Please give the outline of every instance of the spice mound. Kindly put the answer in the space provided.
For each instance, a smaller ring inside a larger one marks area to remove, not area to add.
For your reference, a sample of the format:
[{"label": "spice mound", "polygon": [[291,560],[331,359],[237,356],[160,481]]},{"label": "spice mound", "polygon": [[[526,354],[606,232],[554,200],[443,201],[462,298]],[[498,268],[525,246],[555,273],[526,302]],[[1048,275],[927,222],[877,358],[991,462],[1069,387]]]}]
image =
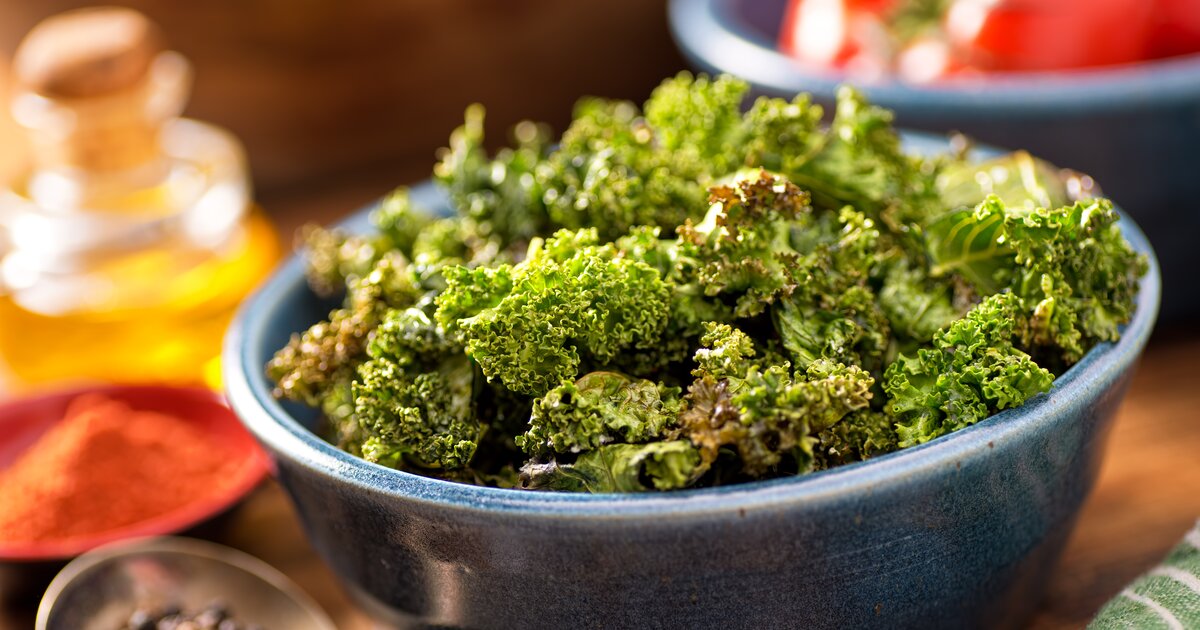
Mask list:
[{"label": "spice mound", "polygon": [[72,401],[63,419],[32,444],[10,467],[0,473],[0,543],[59,541],[123,528],[177,510],[232,483],[239,461],[229,446],[211,438],[187,420],[161,413],[131,409],[126,403],[96,394],[81,396]]}]

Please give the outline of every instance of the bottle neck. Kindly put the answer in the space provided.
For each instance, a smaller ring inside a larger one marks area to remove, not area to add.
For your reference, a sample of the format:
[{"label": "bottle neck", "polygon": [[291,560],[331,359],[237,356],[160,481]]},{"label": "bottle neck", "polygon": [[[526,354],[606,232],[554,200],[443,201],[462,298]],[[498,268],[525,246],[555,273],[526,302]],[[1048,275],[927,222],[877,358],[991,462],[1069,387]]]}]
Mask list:
[{"label": "bottle neck", "polygon": [[[176,119],[163,127],[161,148],[170,170],[160,185],[140,189],[126,195],[114,195],[107,205],[52,208],[32,198],[27,190],[38,185],[33,177],[20,180],[12,187],[0,192],[0,292],[33,313],[54,314],[97,308],[95,304],[145,304],[171,278],[180,277],[237,243],[250,201],[250,189],[242,148],[230,134],[212,126],[185,119]],[[51,188],[53,180],[47,179],[41,183]],[[36,177],[50,178],[45,171]]]},{"label": "bottle neck", "polygon": [[158,55],[144,79],[122,91],[97,97],[71,99],[51,98],[29,91],[18,92],[13,101],[14,120],[26,131],[31,154],[28,194],[42,206],[66,211],[104,205],[103,200],[124,192],[158,185],[169,171],[162,151],[161,134],[164,125],[179,116],[186,101],[191,71],[186,60],[176,53],[165,52]]}]

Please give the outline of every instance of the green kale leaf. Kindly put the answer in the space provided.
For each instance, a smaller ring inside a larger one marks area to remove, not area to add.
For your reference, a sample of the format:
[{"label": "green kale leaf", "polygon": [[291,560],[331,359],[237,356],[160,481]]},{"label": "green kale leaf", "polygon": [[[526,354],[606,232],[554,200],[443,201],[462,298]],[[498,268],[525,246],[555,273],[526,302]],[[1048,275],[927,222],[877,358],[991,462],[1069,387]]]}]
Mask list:
[{"label": "green kale leaf", "polygon": [[865,370],[824,359],[813,361],[806,369],[793,375],[786,363],[762,368],[751,360],[754,354],[752,343],[744,334],[726,325],[713,325],[703,340],[706,346],[697,351],[697,378],[685,398],[686,407],[679,419],[683,434],[698,448],[705,466],[715,463],[722,448],[729,447],[736,452],[741,473],[751,477],[761,477],[786,466],[805,473],[812,465],[816,433],[835,425],[849,413],[869,407],[874,380]]},{"label": "green kale leaf", "polygon": [[516,437],[516,445],[532,455],[588,451],[613,443],[641,443],[662,438],[665,430],[675,422],[680,409],[679,390],[643,379],[634,379],[616,372],[591,372],[572,382],[564,383],[534,402],[528,432]]},{"label": "green kale leaf", "polygon": [[1066,182],[1057,169],[1047,162],[1033,157],[1025,151],[1017,151],[979,163],[965,160],[948,164],[941,170],[937,182],[945,208],[974,207],[991,195],[996,195],[1006,206],[1059,207],[1067,204],[1071,201]]},{"label": "green kale leaf", "polygon": [[446,270],[447,288],[437,299],[437,319],[446,329],[462,336],[469,356],[477,362],[488,379],[498,379],[515,392],[539,396],[562,383],[576,378],[583,360],[604,367],[627,350],[652,348],[659,340],[669,313],[670,290],[657,271],[644,263],[617,256],[612,247],[599,245],[595,229],[577,232],[561,231],[544,243],[535,240],[526,259],[515,266],[501,265],[493,269],[465,270],[461,268]]},{"label": "green kale leaf", "polygon": [[858,410],[846,416],[839,422],[819,432],[814,450],[814,469],[820,470],[858,461],[862,461],[897,450],[899,446],[892,416],[886,413],[872,410]]},{"label": "green kale leaf", "polygon": [[573,463],[559,464],[555,459],[545,463],[532,460],[521,469],[521,488],[599,493],[616,492],[640,492],[650,490],[667,490],[683,488],[693,483],[701,469],[700,456],[695,448],[686,439],[638,444],[611,444],[581,454]]},{"label": "green kale leaf", "polygon": [[717,186],[710,190],[711,208],[702,224],[693,226],[690,221],[679,228],[679,256],[693,262],[698,280],[706,295],[730,294],[736,297],[735,315],[747,318],[762,312],[768,304],[795,290],[798,255],[791,245],[791,223],[810,211],[808,194],[782,178],[759,170],[740,178],[730,186]]},{"label": "green kale leaf", "polygon": [[475,453],[483,428],[475,418],[473,397],[474,369],[459,345],[451,339],[420,309],[392,311],[372,335],[367,349],[370,358],[359,366],[352,387],[354,415],[363,433],[362,454],[367,460],[395,467],[458,469],[466,467]]},{"label": "green kale leaf", "polygon": [[879,305],[871,280],[879,261],[879,232],[872,220],[847,207],[839,215],[840,228],[831,241],[817,245],[811,253],[798,258],[796,264],[798,284],[791,294],[780,299],[771,309],[775,325],[784,346],[796,367],[805,368],[820,356],[861,366],[873,371],[881,371],[890,340],[889,322]]},{"label": "green kale leaf", "polygon": [[944,215],[928,227],[929,254],[934,264],[930,272],[935,276],[952,271],[968,279],[982,295],[1009,290],[1021,297],[1027,310],[1028,326],[1020,331],[1023,347],[1067,366],[1079,360],[1085,351],[1097,342],[1117,340],[1120,326],[1132,317],[1139,278],[1147,270],[1147,263],[1123,238],[1116,223],[1119,216],[1107,199],[1091,199],[1054,209],[1025,206],[1010,208],[993,194],[971,210],[960,209]]},{"label": "green kale leaf", "polygon": [[1013,346],[1025,318],[1022,299],[1011,293],[991,295],[960,319],[934,335],[931,348],[921,348],[913,355],[902,355],[887,368],[883,387],[890,397],[889,411],[895,415],[899,447],[907,447],[922,443],[975,423],[1001,410],[1021,405],[1030,397],[1048,391],[1054,378],[1049,371],[1037,365],[1029,355]]}]

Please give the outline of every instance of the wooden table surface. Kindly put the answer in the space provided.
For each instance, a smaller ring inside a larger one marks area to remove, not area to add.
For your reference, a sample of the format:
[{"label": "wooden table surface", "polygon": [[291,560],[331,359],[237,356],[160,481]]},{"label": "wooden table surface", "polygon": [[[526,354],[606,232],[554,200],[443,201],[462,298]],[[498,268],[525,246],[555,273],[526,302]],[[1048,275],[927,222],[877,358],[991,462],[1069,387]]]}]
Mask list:
[{"label": "wooden table surface", "polygon": [[[1158,562],[1200,516],[1200,376],[1200,337],[1182,327],[1180,331],[1158,330],[1116,419],[1097,486],[1085,505],[1031,629],[1081,628],[1097,609],[1132,579]],[[306,541],[285,494],[275,482],[268,482],[253,493],[214,539],[258,556],[287,574],[316,599],[342,629],[357,630],[377,627],[350,603],[333,576]],[[396,175],[395,169],[385,173],[366,174],[327,190],[309,190],[298,196],[265,200],[286,235],[297,225],[308,220],[329,221],[377,196]],[[28,600],[0,608],[0,629],[31,628],[33,601]]]}]

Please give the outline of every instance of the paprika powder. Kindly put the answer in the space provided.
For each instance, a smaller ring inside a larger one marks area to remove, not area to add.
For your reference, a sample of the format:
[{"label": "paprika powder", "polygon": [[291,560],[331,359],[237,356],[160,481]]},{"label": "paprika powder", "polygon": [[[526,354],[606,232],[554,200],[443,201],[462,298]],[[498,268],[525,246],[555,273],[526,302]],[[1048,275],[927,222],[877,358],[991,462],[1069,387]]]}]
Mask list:
[{"label": "paprika powder", "polygon": [[180,509],[235,482],[235,472],[240,462],[230,448],[214,439],[184,419],[157,412],[134,410],[127,403],[97,394],[87,394],[73,400],[63,419],[39,438],[5,470],[0,470],[0,543],[59,541],[123,528]]}]

